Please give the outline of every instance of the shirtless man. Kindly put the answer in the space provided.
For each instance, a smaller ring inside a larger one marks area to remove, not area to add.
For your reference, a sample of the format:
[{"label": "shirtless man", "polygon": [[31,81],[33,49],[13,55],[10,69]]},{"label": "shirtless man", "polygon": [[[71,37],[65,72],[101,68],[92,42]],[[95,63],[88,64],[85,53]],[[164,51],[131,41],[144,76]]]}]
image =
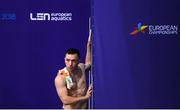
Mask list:
[{"label": "shirtless man", "polygon": [[89,69],[91,65],[91,31],[90,29],[89,36],[87,46],[86,59],[85,64],[81,63],[79,63],[80,56],[78,50],[73,48],[68,49],[65,55],[65,63],[66,67],[60,70],[59,71],[55,79],[55,85],[58,95],[61,100],[63,104],[63,108],[66,109],[86,109],[87,107],[87,102],[91,95],[92,91],[92,85],[90,85],[87,89],[86,85],[85,70]]}]

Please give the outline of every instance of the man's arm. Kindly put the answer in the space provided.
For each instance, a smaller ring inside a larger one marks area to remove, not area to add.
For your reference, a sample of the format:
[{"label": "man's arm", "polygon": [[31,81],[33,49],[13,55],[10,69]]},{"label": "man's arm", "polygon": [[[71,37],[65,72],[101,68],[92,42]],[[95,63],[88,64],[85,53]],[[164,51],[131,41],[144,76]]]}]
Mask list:
[{"label": "man's arm", "polygon": [[89,69],[91,65],[91,39],[92,33],[90,28],[89,33],[89,35],[87,45],[86,56],[85,65],[85,69]]},{"label": "man's arm", "polygon": [[93,87],[89,87],[87,92],[85,96],[76,97],[68,96],[67,92],[68,94],[67,89],[65,83],[64,78],[63,78],[59,76],[55,78],[55,85],[58,95],[59,96],[61,100],[64,105],[68,105],[79,102],[80,101],[86,100],[91,96],[92,88]]}]

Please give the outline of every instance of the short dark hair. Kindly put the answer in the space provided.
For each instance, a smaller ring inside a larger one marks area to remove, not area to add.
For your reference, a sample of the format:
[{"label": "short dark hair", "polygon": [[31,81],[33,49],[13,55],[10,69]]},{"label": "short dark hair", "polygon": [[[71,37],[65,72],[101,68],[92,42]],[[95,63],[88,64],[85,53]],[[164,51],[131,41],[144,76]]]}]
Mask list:
[{"label": "short dark hair", "polygon": [[68,50],[67,48],[66,54],[77,54],[79,59],[80,57],[80,53],[78,49],[74,48],[69,48]]}]

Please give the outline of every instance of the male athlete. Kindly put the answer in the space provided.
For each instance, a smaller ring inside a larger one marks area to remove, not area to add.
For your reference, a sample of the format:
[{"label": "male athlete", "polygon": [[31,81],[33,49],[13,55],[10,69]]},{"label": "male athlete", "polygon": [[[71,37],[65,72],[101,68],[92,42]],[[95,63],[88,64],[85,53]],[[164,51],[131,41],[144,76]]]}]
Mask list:
[{"label": "male athlete", "polygon": [[65,66],[63,69],[59,70],[55,79],[55,86],[59,97],[63,104],[63,108],[66,109],[86,109],[87,107],[87,102],[91,95],[92,91],[92,85],[91,85],[87,88],[86,84],[85,71],[90,68],[91,64],[91,31],[90,29],[87,45],[86,59],[85,64],[79,62],[80,58],[80,55],[79,50],[75,49],[76,48],[71,48],[66,51],[65,58]]}]

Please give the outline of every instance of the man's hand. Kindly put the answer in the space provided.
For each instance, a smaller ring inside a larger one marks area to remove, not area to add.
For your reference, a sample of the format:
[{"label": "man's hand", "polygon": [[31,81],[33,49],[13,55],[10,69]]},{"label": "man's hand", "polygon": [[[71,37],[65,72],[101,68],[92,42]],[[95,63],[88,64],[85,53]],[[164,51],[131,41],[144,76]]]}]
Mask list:
[{"label": "man's hand", "polygon": [[92,39],[92,30],[90,28],[89,32],[88,43],[89,44],[91,45]]},{"label": "man's hand", "polygon": [[88,42],[92,43],[91,42],[92,31],[91,26],[91,18],[89,18],[89,35]]},{"label": "man's hand", "polygon": [[92,84],[90,84],[86,93],[86,96],[85,96],[88,100],[90,97],[92,92],[93,86],[92,88]]}]

